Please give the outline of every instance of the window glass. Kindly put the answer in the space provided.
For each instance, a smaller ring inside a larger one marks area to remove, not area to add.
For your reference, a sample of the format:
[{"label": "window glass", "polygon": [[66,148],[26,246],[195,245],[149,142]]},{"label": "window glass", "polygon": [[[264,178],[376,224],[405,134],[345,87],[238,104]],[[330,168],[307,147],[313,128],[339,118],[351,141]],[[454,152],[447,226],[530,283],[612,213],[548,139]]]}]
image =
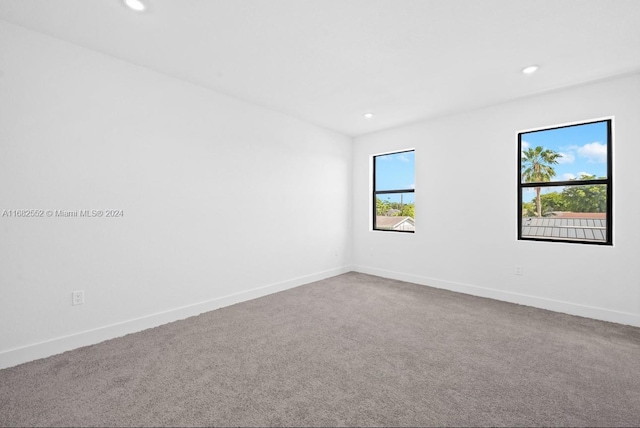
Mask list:
[{"label": "window glass", "polygon": [[612,182],[611,177],[611,120],[593,122],[545,129],[518,134],[519,153],[518,214],[518,238],[526,240],[565,241],[584,243],[612,244],[611,235]]},{"label": "window glass", "polygon": [[406,151],[374,156],[373,163],[373,180],[374,186],[373,197],[374,205],[373,210],[374,230],[405,232],[415,232],[415,151]]}]

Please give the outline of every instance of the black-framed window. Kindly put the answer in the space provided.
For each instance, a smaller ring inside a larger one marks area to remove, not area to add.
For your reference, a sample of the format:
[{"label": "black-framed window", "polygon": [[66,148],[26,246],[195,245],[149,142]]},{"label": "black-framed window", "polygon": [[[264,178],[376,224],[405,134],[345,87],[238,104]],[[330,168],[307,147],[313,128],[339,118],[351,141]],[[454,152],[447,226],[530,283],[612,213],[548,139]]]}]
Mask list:
[{"label": "black-framed window", "polygon": [[410,233],[414,233],[415,229],[415,149],[373,156],[373,205],[372,210],[374,230]]},{"label": "black-framed window", "polygon": [[518,183],[517,197],[518,239],[603,245],[612,245],[612,184],[612,119],[599,120],[527,131],[518,134]]}]

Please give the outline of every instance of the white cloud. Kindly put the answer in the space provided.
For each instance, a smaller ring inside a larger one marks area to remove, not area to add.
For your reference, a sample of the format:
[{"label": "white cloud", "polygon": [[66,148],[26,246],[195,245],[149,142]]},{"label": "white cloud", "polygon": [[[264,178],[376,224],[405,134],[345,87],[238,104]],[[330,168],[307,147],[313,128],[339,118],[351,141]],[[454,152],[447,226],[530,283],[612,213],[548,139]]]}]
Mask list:
[{"label": "white cloud", "polygon": [[557,152],[561,155],[557,159],[558,163],[561,164],[568,164],[573,163],[575,159],[575,155],[572,153]]},{"label": "white cloud", "polygon": [[406,188],[411,189],[415,189],[415,184],[411,184]]},{"label": "white cloud", "polygon": [[571,180],[575,180],[579,179],[583,176],[593,176],[594,174],[588,172],[582,171],[580,171],[575,174],[571,173],[563,173],[560,177],[562,181],[567,180],[565,181]]},{"label": "white cloud", "polygon": [[521,148],[523,151],[529,148],[530,146],[530,144],[526,141],[523,140],[521,143]]},{"label": "white cloud", "polygon": [[410,159],[404,154],[399,154],[397,157],[397,159],[403,162],[410,162]]},{"label": "white cloud", "polygon": [[594,142],[592,143],[586,144],[578,149],[578,154],[582,157],[586,158],[589,162],[600,163],[605,163],[607,158],[607,146],[598,142]]}]

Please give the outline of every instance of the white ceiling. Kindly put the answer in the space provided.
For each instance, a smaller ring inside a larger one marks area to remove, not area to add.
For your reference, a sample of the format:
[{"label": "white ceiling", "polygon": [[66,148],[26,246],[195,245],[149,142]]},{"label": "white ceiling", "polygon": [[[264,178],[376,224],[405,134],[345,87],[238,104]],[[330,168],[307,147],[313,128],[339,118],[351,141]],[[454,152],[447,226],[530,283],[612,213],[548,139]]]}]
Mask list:
[{"label": "white ceiling", "polygon": [[[148,0],[150,10],[141,14],[130,11],[118,0],[0,0],[0,19],[182,79],[353,136],[428,118],[481,107],[541,92],[640,70],[640,0]],[[531,63],[541,65],[539,72],[525,76],[519,71]],[[375,112],[375,118],[366,120],[364,112]]]}]

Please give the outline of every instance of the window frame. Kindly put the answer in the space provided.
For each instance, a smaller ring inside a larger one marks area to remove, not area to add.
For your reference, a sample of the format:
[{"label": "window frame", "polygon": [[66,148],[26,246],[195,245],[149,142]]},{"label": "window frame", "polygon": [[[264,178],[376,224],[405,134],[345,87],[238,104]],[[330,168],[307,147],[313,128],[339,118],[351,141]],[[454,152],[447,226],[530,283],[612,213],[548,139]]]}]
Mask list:
[{"label": "window frame", "polygon": [[[372,196],[373,196],[371,209],[372,209],[372,231],[407,233],[413,234],[416,230],[398,230],[377,228],[377,205],[376,203],[377,195],[390,194],[411,193],[415,194],[415,185],[413,189],[401,189],[379,190],[376,189],[376,158],[380,157],[405,153],[414,153],[414,157],[416,149],[406,149],[402,150],[378,154],[372,156],[372,189],[373,187]],[[414,182],[415,180],[415,161],[414,163]],[[414,205],[415,203],[415,196],[414,198]],[[415,223],[415,217],[414,220],[414,225]]]},{"label": "window frame", "polygon": [[[517,139],[517,241],[530,241],[553,242],[613,246],[613,129],[614,117],[588,120],[566,124],[536,128],[518,132]],[[607,178],[603,179],[556,181],[523,183],[522,178],[522,135],[528,133],[587,125],[602,122],[607,123]],[[537,237],[523,236],[523,217],[522,212],[523,202],[522,197],[523,189],[540,187],[544,188],[563,187],[584,186],[586,185],[606,185],[606,240],[600,241],[572,238]]]}]

